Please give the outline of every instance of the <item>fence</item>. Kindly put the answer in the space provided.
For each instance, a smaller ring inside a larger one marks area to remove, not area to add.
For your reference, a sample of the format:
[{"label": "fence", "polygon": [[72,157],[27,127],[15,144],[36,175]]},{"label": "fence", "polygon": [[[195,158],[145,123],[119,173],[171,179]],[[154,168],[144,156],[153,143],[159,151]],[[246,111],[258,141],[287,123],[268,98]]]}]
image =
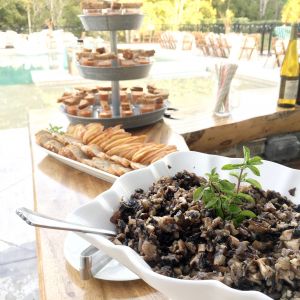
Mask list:
[{"label": "fence", "polygon": [[[272,38],[274,35],[274,29],[285,24],[278,22],[273,22],[271,23],[235,23],[231,25],[231,31],[234,32],[239,33],[252,34],[257,33],[261,35],[260,44],[260,54],[264,54],[263,53],[266,48],[269,56],[270,55],[272,42]],[[186,31],[207,32],[211,32],[219,34],[221,33],[225,33],[225,28],[224,24],[218,23],[214,24],[182,24],[177,27],[179,31]],[[174,26],[167,24],[162,24],[159,26],[163,31],[170,30],[174,30]],[[300,34],[300,22],[298,25],[298,31]]]},{"label": "fence", "polygon": [[[260,54],[263,54],[265,49],[266,49],[269,56],[271,52],[272,38],[274,35],[274,29],[279,26],[284,24],[280,22],[274,22],[272,23],[236,23],[232,24],[231,29],[232,32],[242,33],[249,34],[258,33],[261,35],[260,44]],[[210,24],[204,24],[181,24],[177,26],[172,25],[168,24],[156,24],[155,28],[160,28],[160,31],[169,31],[167,30],[176,31],[182,31],[205,32],[211,32],[220,34],[225,32],[224,24],[220,23]],[[59,27],[59,26],[55,29],[61,29],[72,32],[77,36],[84,30],[81,26],[71,27]],[[19,33],[28,33],[28,28],[20,28]],[[298,32],[300,32],[300,22],[298,25]],[[42,29],[34,28],[34,31],[38,31]]]}]

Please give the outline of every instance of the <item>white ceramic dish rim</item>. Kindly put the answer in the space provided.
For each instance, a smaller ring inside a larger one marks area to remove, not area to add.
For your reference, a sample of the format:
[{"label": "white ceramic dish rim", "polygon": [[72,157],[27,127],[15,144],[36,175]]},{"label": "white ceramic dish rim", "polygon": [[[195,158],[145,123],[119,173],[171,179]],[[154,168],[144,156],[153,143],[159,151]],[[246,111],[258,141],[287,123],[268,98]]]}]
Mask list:
[{"label": "white ceramic dish rim", "polygon": [[[136,188],[141,188],[146,189],[156,180],[165,175],[171,175],[176,173],[185,169],[201,175],[216,167],[222,178],[229,178],[228,172],[220,170],[222,165],[239,161],[241,159],[235,159],[189,151],[190,152],[178,152],[168,155],[161,160],[143,169],[134,171],[124,175],[117,179],[111,188],[107,191],[101,194],[93,201],[77,209],[74,213],[82,223],[95,226],[100,226],[103,228],[111,229],[115,226],[109,222],[109,219],[118,206],[122,196],[129,197]],[[215,280],[183,280],[167,277],[153,272],[146,262],[132,249],[126,246],[116,246],[104,237],[88,234],[79,234],[79,236],[85,239],[103,252],[117,260],[141,278],[150,285],[172,299],[182,299],[187,298],[190,300],[199,299],[199,295],[205,299],[216,300],[221,298],[230,300],[241,299],[272,299],[261,292],[253,291],[242,291],[231,288],[222,283]],[[260,181],[264,189],[273,189],[288,197],[295,203],[300,203],[300,199],[296,191],[296,197],[292,197],[288,194],[288,190],[296,186],[300,181],[300,171],[296,170],[274,163],[264,160],[264,164],[260,167],[261,173]]]}]

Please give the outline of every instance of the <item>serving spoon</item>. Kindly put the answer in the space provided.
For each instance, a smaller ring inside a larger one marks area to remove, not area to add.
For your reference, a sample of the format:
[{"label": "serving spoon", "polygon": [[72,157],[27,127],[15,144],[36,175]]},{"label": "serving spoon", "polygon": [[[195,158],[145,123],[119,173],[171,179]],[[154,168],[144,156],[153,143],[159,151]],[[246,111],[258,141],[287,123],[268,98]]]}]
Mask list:
[{"label": "serving spoon", "polygon": [[16,209],[16,214],[21,218],[28,224],[32,226],[46,228],[61,230],[80,232],[85,233],[89,233],[102,235],[110,237],[116,237],[116,231],[96,228],[78,224],[58,219],[36,212],[24,207]]}]

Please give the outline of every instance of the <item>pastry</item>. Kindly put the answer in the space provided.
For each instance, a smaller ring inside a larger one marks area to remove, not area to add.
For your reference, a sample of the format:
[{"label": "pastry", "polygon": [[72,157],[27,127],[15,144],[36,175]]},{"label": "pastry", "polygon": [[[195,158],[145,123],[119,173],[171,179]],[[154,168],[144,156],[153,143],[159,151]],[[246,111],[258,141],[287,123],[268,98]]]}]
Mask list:
[{"label": "pastry", "polygon": [[146,104],[142,104],[144,105],[140,105],[140,110],[141,114],[146,113],[148,113],[154,111],[154,105],[150,104],[152,105]]},{"label": "pastry", "polygon": [[125,111],[127,110],[131,110],[131,106],[130,103],[126,102],[128,103],[121,103],[121,109]]},{"label": "pastry", "polygon": [[84,108],[86,109],[78,110],[77,115],[83,117],[92,117],[92,110],[89,108]]},{"label": "pastry", "polygon": [[80,110],[85,108],[89,106],[90,104],[88,100],[84,99],[82,99],[79,104],[78,107]]},{"label": "pastry", "polygon": [[92,53],[86,52],[79,52],[81,53],[76,53],[77,60],[80,60],[82,58],[90,58],[91,54]]},{"label": "pastry", "polygon": [[113,89],[109,86],[105,87],[98,87],[100,86],[97,87],[99,91],[110,91]]},{"label": "pastry", "polygon": [[88,95],[84,97],[84,100],[89,101],[87,102],[91,105],[94,105],[95,103],[95,96],[92,94],[88,94]]},{"label": "pastry", "polygon": [[106,52],[104,47],[98,47],[100,48],[96,48],[95,51],[100,54],[102,54]]},{"label": "pastry", "polygon": [[86,15],[93,15],[91,16],[101,15],[102,13],[101,9],[83,9],[83,13]]},{"label": "pastry", "polygon": [[142,92],[143,91],[143,87],[135,86],[133,87],[129,90],[134,91],[138,91]]},{"label": "pastry", "polygon": [[129,3],[122,3],[122,8],[127,9],[138,9],[142,7],[143,5],[143,3],[141,2],[137,2],[135,3],[131,2]]},{"label": "pastry", "polygon": [[102,110],[107,111],[109,111],[111,109],[109,104],[107,103],[109,102],[104,101],[100,101],[100,104],[102,108]]},{"label": "pastry", "polygon": [[101,9],[103,8],[103,4],[102,2],[87,0],[83,0],[85,1],[81,1],[81,8],[86,10],[97,9]]},{"label": "pastry", "polygon": [[111,118],[112,116],[112,112],[108,110],[106,110],[99,113],[99,118]]},{"label": "pastry", "polygon": [[92,49],[84,48],[83,51],[84,52],[88,53],[92,53]]},{"label": "pastry", "polygon": [[155,111],[156,110],[161,109],[163,108],[163,104],[157,104],[157,102],[154,106]]},{"label": "pastry", "polygon": [[62,96],[62,97],[71,96],[72,96],[72,93],[70,92],[64,92]]},{"label": "pastry", "polygon": [[96,66],[99,67],[112,67],[112,60],[98,60],[100,61],[96,61]]},{"label": "pastry", "polygon": [[98,89],[96,88],[88,88],[87,87],[86,92],[91,93],[93,94],[98,93]]},{"label": "pastry", "polygon": [[121,3],[115,2],[117,1],[112,1],[110,8],[113,10],[119,10],[121,7]]},{"label": "pastry", "polygon": [[80,64],[84,66],[95,66],[96,62],[94,59],[86,58],[81,58],[80,60]]},{"label": "pastry", "polygon": [[121,112],[121,116],[124,117],[128,117],[133,115],[133,111],[131,110],[122,110]]},{"label": "pastry", "polygon": [[129,67],[134,66],[137,64],[132,60],[121,60],[123,59],[119,60],[119,62],[120,66],[125,67]]},{"label": "pastry", "polygon": [[97,56],[99,60],[108,60],[117,59],[117,56],[113,53],[104,53],[102,54],[98,54],[98,56]]},{"label": "pastry", "polygon": [[63,101],[64,104],[67,105],[75,105],[79,104],[80,100],[81,102],[82,97],[80,96],[74,95],[76,96],[71,97],[73,98],[68,98]]},{"label": "pastry", "polygon": [[144,93],[141,91],[132,91],[131,94],[131,100],[132,104],[136,104],[140,103],[141,99],[142,100]]},{"label": "pastry", "polygon": [[123,102],[127,102],[128,101],[128,97],[126,92],[124,91],[120,91],[120,102],[122,103]]},{"label": "pastry", "polygon": [[59,154],[70,159],[81,162],[83,159],[87,159],[88,158],[85,154],[80,148],[79,146],[75,145],[68,145],[60,149]]},{"label": "pastry", "polygon": [[134,56],[133,53],[133,51],[129,49],[125,49],[120,51],[122,54],[124,59],[128,60],[132,60]]},{"label": "pastry", "polygon": [[64,96],[57,99],[57,103],[62,103],[63,102],[64,104],[65,100],[74,98],[73,97],[71,94],[71,96]]},{"label": "pastry", "polygon": [[109,99],[109,92],[107,91],[100,91],[99,93],[99,97],[100,101],[108,101]]},{"label": "pastry", "polygon": [[141,50],[139,54],[139,56],[144,57],[150,57],[155,55],[155,50]]},{"label": "pastry", "polygon": [[66,106],[67,113],[71,115],[77,115],[78,108],[77,105],[69,105],[71,106]]},{"label": "pastry", "polygon": [[140,58],[136,58],[134,61],[138,64],[149,64],[150,62],[148,58],[142,57],[138,57]]},{"label": "pastry", "polygon": [[151,84],[148,84],[147,87],[149,93],[153,93],[153,90],[154,92],[157,88],[156,89],[155,85]]}]

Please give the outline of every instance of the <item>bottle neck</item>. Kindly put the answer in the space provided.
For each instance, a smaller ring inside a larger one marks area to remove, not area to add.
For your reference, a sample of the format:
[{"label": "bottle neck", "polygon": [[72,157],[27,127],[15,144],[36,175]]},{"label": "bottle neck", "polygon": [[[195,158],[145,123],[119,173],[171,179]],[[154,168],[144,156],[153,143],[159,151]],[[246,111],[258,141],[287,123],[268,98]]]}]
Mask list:
[{"label": "bottle neck", "polygon": [[297,40],[297,35],[298,31],[297,24],[293,24],[291,30],[290,40]]}]

